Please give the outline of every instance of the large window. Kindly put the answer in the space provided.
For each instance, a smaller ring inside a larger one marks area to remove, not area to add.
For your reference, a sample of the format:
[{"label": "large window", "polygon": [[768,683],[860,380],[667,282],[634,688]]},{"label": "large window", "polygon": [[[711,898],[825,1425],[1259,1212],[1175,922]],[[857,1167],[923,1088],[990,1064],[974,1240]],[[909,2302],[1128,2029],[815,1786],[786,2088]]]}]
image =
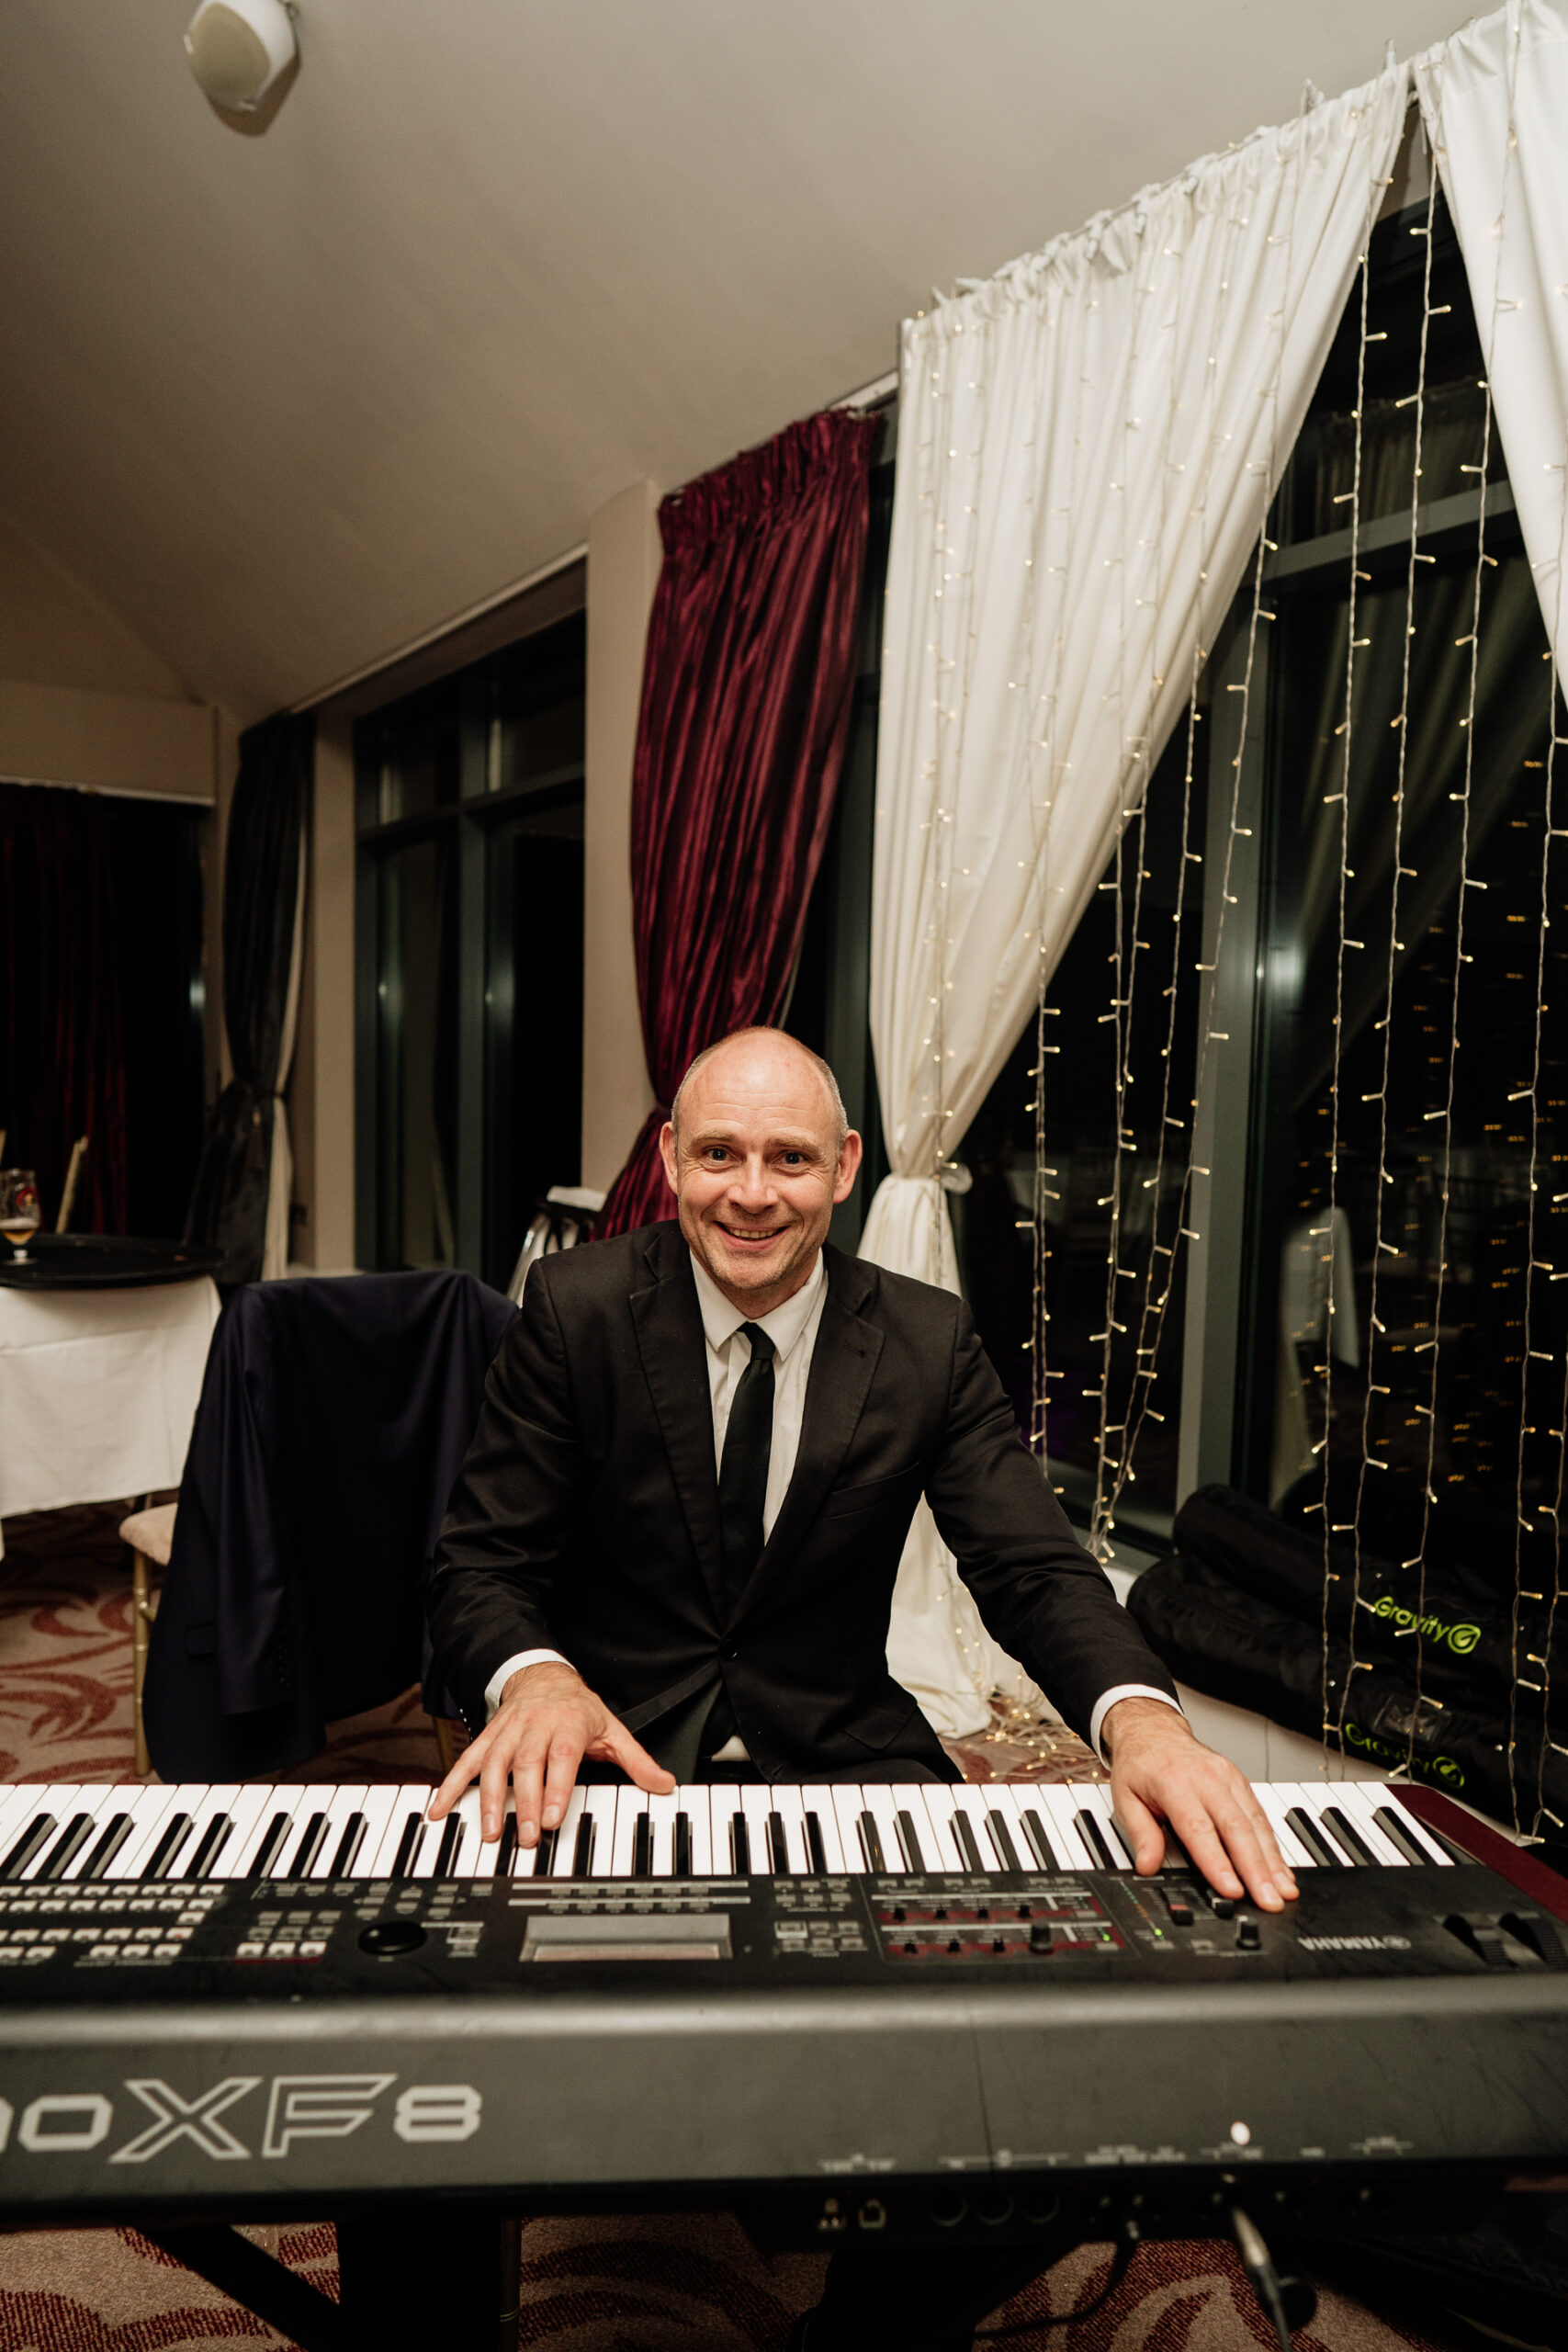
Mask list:
[{"label": "large window", "polygon": [[503,1286],[537,1201],[550,1185],[576,1183],[580,1172],[585,616],[579,611],[368,715],[355,729],[359,850],[358,926],[359,1262],[388,1270],[462,1265]]},{"label": "large window", "polygon": [[[1561,1396],[1544,1393],[1568,1336],[1568,1077],[1551,1006],[1568,939],[1559,868],[1545,866],[1551,672],[1534,583],[1521,549],[1461,256],[1439,197],[1428,251],[1426,203],[1380,222],[1371,246],[1366,345],[1357,287],[1271,517],[1255,690],[1234,699],[1252,617],[1251,575],[1209,660],[1189,747],[1182,725],[1052,983],[1043,1088],[1032,1019],[962,1150],[974,1182],[955,1218],[964,1284],[1026,1430],[1032,1412],[1031,1210],[1038,1156],[1048,1189],[1048,1445],[1053,1476],[1082,1519],[1120,1467],[1125,1400],[1154,1374],[1119,1528],[1158,1540],[1181,1498],[1204,1480],[1233,1481],[1292,1516],[1319,1511],[1392,1560],[1465,1558],[1512,1589],[1517,1533],[1556,1506]],[[1117,1168],[1113,1003],[1136,935],[1141,956]],[[1202,1171],[1182,1194],[1188,1144],[1162,1137],[1168,1090],[1179,1112],[1202,1097],[1190,1156]],[[1231,854],[1221,968],[1199,995],[1221,914],[1213,878]],[[1350,521],[1359,479],[1353,611]],[[1171,1265],[1172,1221],[1188,1229]]]}]

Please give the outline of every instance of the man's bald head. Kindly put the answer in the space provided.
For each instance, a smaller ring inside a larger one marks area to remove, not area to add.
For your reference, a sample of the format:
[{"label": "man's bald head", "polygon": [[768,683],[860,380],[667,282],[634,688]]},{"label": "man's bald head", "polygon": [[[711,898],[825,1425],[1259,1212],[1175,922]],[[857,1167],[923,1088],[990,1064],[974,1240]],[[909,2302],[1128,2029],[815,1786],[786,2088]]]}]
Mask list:
[{"label": "man's bald head", "polygon": [[759,1025],[736,1032],[699,1052],[689,1066],[675,1094],[670,1115],[678,1150],[682,1103],[697,1074],[718,1057],[794,1057],[810,1068],[820,1081],[831,1113],[835,1154],[849,1131],[849,1121],[834,1073],[826,1060],[797,1040],[778,1029]]},{"label": "man's bald head", "polygon": [[754,1028],[736,1033],[698,1056],[682,1080],[660,1141],[667,1179],[676,1194],[681,1227],[695,1257],[731,1302],[753,1318],[782,1304],[809,1278],[829,1228],[833,1206],[849,1196],[861,1160],[861,1138],[849,1128],[836,1081],[821,1058],[776,1029]]}]

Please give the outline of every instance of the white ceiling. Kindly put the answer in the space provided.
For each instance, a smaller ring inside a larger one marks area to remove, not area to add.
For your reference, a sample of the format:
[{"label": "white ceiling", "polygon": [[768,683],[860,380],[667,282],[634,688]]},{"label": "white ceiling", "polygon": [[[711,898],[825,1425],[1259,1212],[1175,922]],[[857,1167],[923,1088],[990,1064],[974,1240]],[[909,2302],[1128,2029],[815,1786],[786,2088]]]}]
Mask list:
[{"label": "white ceiling", "polygon": [[1193,158],[1296,110],[1303,75],[1332,94],[1375,73],[1390,37],[1403,56],[1463,20],[1459,0],[302,0],[300,75],[265,138],[239,137],[212,116],[186,72],[179,38],[194,0],[6,0],[0,31],[0,510],[171,664],[191,691],[251,719],[381,655],[581,541],[592,508],[638,477],[673,485],[894,365],[897,322],[936,285],[987,272]]}]

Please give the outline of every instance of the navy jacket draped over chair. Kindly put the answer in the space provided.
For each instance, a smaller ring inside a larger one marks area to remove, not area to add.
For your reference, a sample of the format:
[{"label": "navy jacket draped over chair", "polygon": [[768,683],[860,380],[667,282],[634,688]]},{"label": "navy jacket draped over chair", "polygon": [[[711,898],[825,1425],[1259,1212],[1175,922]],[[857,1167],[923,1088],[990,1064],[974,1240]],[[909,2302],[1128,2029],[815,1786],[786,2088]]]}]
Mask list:
[{"label": "navy jacket draped over chair", "polygon": [[322,1748],[327,1722],[384,1703],[420,1678],[431,1712],[457,1713],[431,1679],[423,1601],[439,1526],[481,1407],[485,1377],[516,1308],[470,1274],[439,1272],[247,1284],[233,1295],[215,1333],[180,1491],[173,1549],[151,1641],[142,1703],[150,1754],[164,1780],[218,1781],[283,1771]]}]

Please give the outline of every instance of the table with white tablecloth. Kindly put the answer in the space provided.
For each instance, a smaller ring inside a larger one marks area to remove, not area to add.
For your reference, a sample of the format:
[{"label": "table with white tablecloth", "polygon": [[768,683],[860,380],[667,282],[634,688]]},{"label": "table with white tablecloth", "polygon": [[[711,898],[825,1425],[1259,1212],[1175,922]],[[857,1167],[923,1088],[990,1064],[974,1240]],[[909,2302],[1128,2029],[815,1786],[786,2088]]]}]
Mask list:
[{"label": "table with white tablecloth", "polygon": [[141,1287],[36,1289],[0,1287],[0,1518],[86,1503],[123,1499],[178,1486],[220,1304],[214,1283],[202,1279]]}]

